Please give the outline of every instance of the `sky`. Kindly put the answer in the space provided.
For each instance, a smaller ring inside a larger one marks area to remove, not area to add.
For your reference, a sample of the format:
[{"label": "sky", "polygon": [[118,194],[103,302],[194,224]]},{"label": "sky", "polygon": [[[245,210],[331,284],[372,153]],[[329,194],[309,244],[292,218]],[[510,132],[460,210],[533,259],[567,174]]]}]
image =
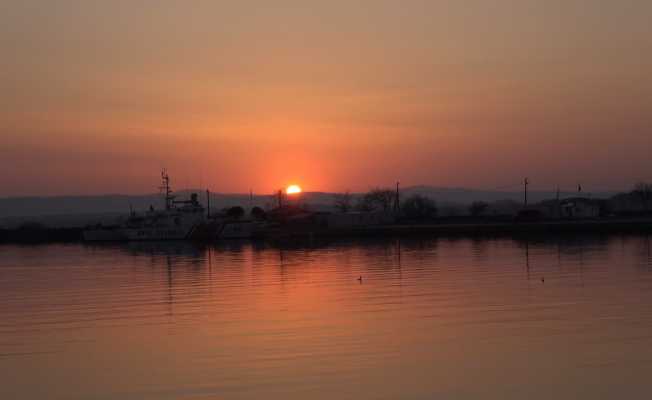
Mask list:
[{"label": "sky", "polygon": [[0,196],[156,192],[161,167],[167,167],[175,187],[209,188],[213,191],[270,193],[293,182],[310,191],[356,191],[395,183],[490,189],[516,184],[527,176],[533,189],[571,188],[580,183],[588,190],[627,189],[640,180],[652,181],[652,2],[645,0],[507,0],[497,1],[415,0],[245,1],[42,1],[22,0],[0,4]]}]

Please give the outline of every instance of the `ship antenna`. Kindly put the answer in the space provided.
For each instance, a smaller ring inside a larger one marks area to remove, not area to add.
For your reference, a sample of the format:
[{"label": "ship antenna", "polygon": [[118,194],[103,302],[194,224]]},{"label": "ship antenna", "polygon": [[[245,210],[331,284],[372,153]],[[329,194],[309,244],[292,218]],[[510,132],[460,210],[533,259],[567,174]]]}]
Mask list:
[{"label": "ship antenna", "polygon": [[174,196],[172,195],[172,191],[170,187],[170,179],[166,168],[163,168],[161,174],[162,182],[162,186],[159,188],[165,192],[165,204],[166,210],[170,210],[172,207]]}]

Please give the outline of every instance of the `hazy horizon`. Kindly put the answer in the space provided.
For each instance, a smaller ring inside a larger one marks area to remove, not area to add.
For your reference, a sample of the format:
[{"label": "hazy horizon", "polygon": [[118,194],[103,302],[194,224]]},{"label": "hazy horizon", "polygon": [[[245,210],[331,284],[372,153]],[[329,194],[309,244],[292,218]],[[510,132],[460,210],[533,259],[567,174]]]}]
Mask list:
[{"label": "hazy horizon", "polygon": [[[96,195],[37,197],[0,197],[0,227],[16,227],[27,222],[35,222],[50,226],[63,226],[70,227],[83,226],[99,222],[114,223],[116,215],[125,215],[131,210],[139,212],[149,209],[150,205],[159,208],[164,207],[163,194],[153,192],[140,194],[108,194]],[[518,190],[500,191],[488,191],[459,188],[440,188],[425,186],[401,187],[401,198],[406,199],[416,194],[422,195],[434,200],[440,209],[442,216],[458,215],[467,211],[470,204],[475,201],[484,201],[505,213],[516,210],[523,200],[523,192]],[[276,207],[276,194],[268,193],[255,193],[251,200],[248,193],[227,193],[211,192],[211,208],[217,210],[242,205],[246,210],[256,206],[266,209]],[[300,202],[313,211],[336,212],[334,192],[304,192]],[[575,190],[560,192],[560,198],[565,199],[580,196],[597,199],[611,198],[614,192],[585,192],[579,193]],[[553,189],[546,191],[528,191],[528,198],[531,204],[556,198],[556,193]],[[192,191],[198,192],[200,202],[206,206],[206,196],[202,189],[182,189],[174,192],[182,199],[186,199]],[[355,196],[359,196],[363,193],[351,193]]]},{"label": "hazy horizon", "polygon": [[[107,197],[116,196],[135,197],[164,195],[161,191],[153,189],[149,191],[145,190],[141,192],[69,193],[54,194],[0,195],[0,199],[39,198],[45,199],[50,198],[81,197]],[[483,188],[427,185],[423,184],[418,184],[400,188],[400,192],[408,192],[426,190],[448,192],[467,192],[490,193],[498,194],[502,193],[522,196],[523,188],[518,188],[514,185],[507,188]],[[269,192],[228,192],[195,187],[183,187],[171,191],[176,195],[188,195],[195,192],[204,195],[207,189],[211,195],[236,196],[275,197],[279,189]],[[304,190],[302,195],[335,195],[345,193],[349,193],[353,195],[361,195],[371,190],[378,189],[384,189],[395,190],[395,182],[394,186],[390,185],[371,186],[366,188],[354,191],[346,189],[338,191]],[[577,193],[579,195],[629,193],[634,187],[619,189],[596,190],[591,192],[586,190],[578,191],[576,187],[568,187],[560,188],[560,193],[568,195]],[[537,188],[535,189],[528,189],[528,193],[556,193],[556,188]]]},{"label": "hazy horizon", "polygon": [[571,189],[579,183],[588,191],[627,190],[638,181],[652,181],[652,77],[652,2],[638,0],[616,2],[603,0],[539,1],[403,1],[317,2],[295,1],[237,3],[220,1],[99,2],[66,0],[50,3],[27,1],[7,3],[0,15],[0,52],[4,61],[0,81],[3,93],[0,110],[1,157],[0,196],[127,194],[149,193],[157,187],[160,168],[168,167],[175,187],[206,187],[225,193],[268,193],[295,182],[308,191],[339,192],[393,184],[490,189],[514,185],[529,176],[532,190]]}]

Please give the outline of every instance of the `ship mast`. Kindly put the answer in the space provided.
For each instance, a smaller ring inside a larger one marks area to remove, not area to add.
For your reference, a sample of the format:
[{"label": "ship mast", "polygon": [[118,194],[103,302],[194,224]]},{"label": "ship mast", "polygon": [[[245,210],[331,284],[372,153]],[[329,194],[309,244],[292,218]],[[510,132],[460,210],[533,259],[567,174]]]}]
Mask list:
[{"label": "ship mast", "polygon": [[173,201],[175,196],[172,195],[172,191],[170,187],[170,179],[167,173],[167,169],[164,168],[161,173],[162,183],[160,190],[165,191],[165,210],[169,210],[173,208]]}]

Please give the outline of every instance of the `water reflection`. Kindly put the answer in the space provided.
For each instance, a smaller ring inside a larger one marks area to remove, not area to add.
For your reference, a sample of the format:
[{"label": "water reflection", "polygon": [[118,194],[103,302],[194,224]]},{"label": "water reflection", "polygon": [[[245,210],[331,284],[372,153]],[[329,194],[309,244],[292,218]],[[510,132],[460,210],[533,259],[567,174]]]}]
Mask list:
[{"label": "water reflection", "polygon": [[647,389],[646,367],[652,363],[652,274],[649,236],[567,236],[518,239],[408,239],[358,240],[276,247],[265,243],[225,242],[210,247],[184,243],[143,243],[114,246],[82,246],[0,247],[0,374],[7,379],[0,389],[0,398],[98,398],[115,399],[170,398],[330,398],[334,395],[346,398],[608,398],[624,392],[638,394]]}]

